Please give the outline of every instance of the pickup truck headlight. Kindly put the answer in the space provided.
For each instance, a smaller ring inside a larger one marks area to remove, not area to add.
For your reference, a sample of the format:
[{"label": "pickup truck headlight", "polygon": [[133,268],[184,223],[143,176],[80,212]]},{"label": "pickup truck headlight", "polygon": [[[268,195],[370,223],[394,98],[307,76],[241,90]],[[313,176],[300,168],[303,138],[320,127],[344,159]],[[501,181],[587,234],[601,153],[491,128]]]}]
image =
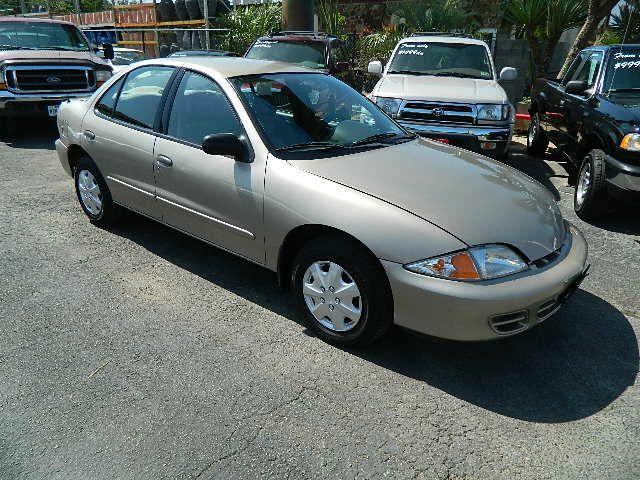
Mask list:
[{"label": "pickup truck headlight", "polygon": [[95,74],[96,76],[96,82],[100,82],[104,83],[106,81],[112,76],[112,72],[109,70],[96,70]]},{"label": "pickup truck headlight", "polygon": [[451,253],[404,265],[406,269],[415,273],[449,279],[472,281],[493,279],[517,273],[528,268],[523,259],[510,248],[504,245],[497,244],[474,247],[467,250]]},{"label": "pickup truck headlight", "polygon": [[477,116],[478,120],[485,121],[506,121],[512,119],[512,109],[511,105],[507,104],[502,105],[494,104],[487,104],[483,105],[478,105]]},{"label": "pickup truck headlight", "polygon": [[373,97],[372,100],[384,111],[393,118],[397,118],[400,108],[402,101],[402,99],[383,97]]},{"label": "pickup truck headlight", "polygon": [[636,152],[640,152],[640,134],[636,133],[632,133],[624,136],[620,144],[620,148],[626,150]]}]

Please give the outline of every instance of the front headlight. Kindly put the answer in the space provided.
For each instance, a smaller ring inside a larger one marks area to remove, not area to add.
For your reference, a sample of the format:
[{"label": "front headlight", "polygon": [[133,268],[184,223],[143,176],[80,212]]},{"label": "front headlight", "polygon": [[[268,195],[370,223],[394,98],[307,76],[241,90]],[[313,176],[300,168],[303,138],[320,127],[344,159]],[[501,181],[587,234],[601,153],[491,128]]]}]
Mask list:
[{"label": "front headlight", "polygon": [[484,105],[478,105],[477,119],[481,121],[506,121],[511,119],[512,115],[512,109],[511,105],[507,104],[502,105],[494,104],[488,104]]},{"label": "front headlight", "polygon": [[636,133],[631,133],[633,134],[628,134],[624,136],[620,144],[620,148],[626,150],[636,152],[640,152],[640,134]]},{"label": "front headlight", "polygon": [[108,80],[112,75],[112,72],[109,70],[96,70],[96,81],[99,82],[104,82]]},{"label": "front headlight", "polygon": [[384,111],[393,118],[396,118],[398,115],[402,101],[403,100],[395,98],[379,97],[373,97],[373,101]]},{"label": "front headlight", "polygon": [[527,265],[519,255],[507,246],[498,244],[473,247],[467,250],[439,256],[404,265],[406,269],[415,273],[449,279],[464,280],[487,280],[507,276],[527,269]]}]

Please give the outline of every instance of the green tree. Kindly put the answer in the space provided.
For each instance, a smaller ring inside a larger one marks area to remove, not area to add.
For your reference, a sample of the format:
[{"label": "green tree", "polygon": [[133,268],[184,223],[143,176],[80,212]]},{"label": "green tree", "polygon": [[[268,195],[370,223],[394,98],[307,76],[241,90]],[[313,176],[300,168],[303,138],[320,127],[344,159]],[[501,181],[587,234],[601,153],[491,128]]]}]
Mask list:
[{"label": "green tree", "polygon": [[282,12],[280,4],[267,3],[259,5],[243,7],[239,7],[222,18],[222,22],[228,30],[223,42],[225,49],[243,54],[256,38],[281,29],[281,24]]},{"label": "green tree", "polygon": [[628,2],[619,6],[619,10],[611,15],[611,19],[609,27],[610,31],[615,35],[617,42],[636,43],[640,43],[640,0],[628,1]]},{"label": "green tree", "polygon": [[531,54],[531,72],[534,77],[546,76],[554,50],[560,38],[565,31],[578,27],[585,21],[586,14],[585,7],[585,0],[511,0],[507,5],[503,20],[515,27],[517,36],[525,39],[529,45]]}]

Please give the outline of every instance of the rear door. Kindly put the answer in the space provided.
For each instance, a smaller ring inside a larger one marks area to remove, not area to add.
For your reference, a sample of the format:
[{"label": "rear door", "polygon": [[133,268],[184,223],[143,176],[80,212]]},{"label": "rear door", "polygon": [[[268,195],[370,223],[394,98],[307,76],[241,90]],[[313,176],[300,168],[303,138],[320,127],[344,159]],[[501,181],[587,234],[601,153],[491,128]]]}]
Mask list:
[{"label": "rear door", "polygon": [[165,92],[175,71],[174,67],[160,66],[145,66],[131,71],[112,85],[87,114],[83,122],[83,146],[94,160],[106,180],[115,202],[154,218],[160,218],[155,196],[154,160],[153,151],[156,139],[154,127],[159,118]]},{"label": "rear door", "polygon": [[174,227],[259,263],[264,263],[263,199],[266,159],[256,157],[253,163],[241,163],[228,156],[206,154],[201,147],[203,138],[209,134],[228,133],[241,136],[245,132],[232,105],[222,89],[214,80],[200,73],[186,71],[176,90],[174,99],[167,102],[164,134],[159,136],[155,146],[157,194],[164,222]]}]

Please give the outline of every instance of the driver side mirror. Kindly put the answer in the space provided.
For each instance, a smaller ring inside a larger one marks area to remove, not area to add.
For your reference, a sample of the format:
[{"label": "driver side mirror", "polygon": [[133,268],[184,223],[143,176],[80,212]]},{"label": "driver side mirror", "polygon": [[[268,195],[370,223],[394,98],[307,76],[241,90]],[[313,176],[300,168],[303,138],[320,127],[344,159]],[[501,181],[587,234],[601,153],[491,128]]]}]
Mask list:
[{"label": "driver side mirror", "polygon": [[583,96],[588,88],[588,85],[586,81],[575,81],[575,80],[567,83],[565,87],[565,93],[575,95]]},{"label": "driver side mirror", "polygon": [[383,67],[382,62],[378,61],[373,61],[368,64],[368,73],[374,75],[378,75],[378,76],[382,75],[383,69]]},{"label": "driver side mirror", "polygon": [[512,81],[516,79],[518,75],[518,70],[512,67],[504,67],[501,71],[499,76],[500,80],[505,81]]},{"label": "driver side mirror", "polygon": [[212,155],[232,156],[237,162],[246,163],[251,163],[253,159],[246,140],[243,136],[239,137],[231,133],[224,133],[222,134],[214,134],[208,135],[203,139],[202,148],[205,153]]},{"label": "driver side mirror", "polygon": [[103,58],[108,59],[106,60],[111,60],[115,57],[113,45],[109,43],[106,43],[102,45],[103,54]]}]

